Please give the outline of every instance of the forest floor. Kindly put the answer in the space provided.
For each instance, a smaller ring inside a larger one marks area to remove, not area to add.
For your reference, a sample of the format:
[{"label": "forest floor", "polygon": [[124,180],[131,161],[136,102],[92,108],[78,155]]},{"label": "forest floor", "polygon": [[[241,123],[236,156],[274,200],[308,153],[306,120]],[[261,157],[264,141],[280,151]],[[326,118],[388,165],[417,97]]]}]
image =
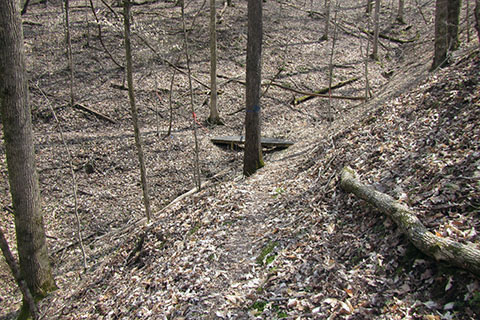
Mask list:
[{"label": "forest floor", "polygon": [[[234,2],[234,8],[218,4],[218,39],[219,107],[225,126],[208,126],[209,45],[207,3],[198,0],[186,2],[186,18],[192,64],[195,112],[202,180],[209,183],[201,190],[177,201],[173,201],[193,188],[194,144],[180,11],[172,2],[151,2],[133,6],[134,79],[153,211],[152,223],[146,223],[127,95],[123,72],[102,48],[95,19],[83,1],[72,1],[72,43],[74,50],[75,80],[74,90],[77,103],[109,116],[115,124],[69,105],[69,71],[66,58],[62,9],[59,1],[32,5],[23,20],[38,168],[50,252],[58,289],[39,304],[44,319],[476,319],[480,317],[480,282],[465,271],[437,263],[412,246],[389,217],[338,188],[339,172],[346,164],[356,169],[362,180],[408,204],[432,233],[464,242],[479,243],[480,217],[480,54],[477,44],[466,44],[464,22],[461,49],[454,54],[450,67],[429,73],[433,49],[433,1],[421,1],[406,8],[405,24],[396,23],[393,2],[383,4],[381,32],[408,42],[402,43],[381,39],[379,61],[368,60],[370,86],[373,97],[367,102],[331,100],[334,122],[329,122],[329,99],[315,98],[294,106],[290,101],[298,95],[284,87],[311,92],[328,86],[329,63],[335,30],[332,23],[329,40],[321,40],[325,22],[323,2],[273,1],[264,2],[262,136],[292,140],[296,144],[284,150],[264,150],[266,166],[249,178],[242,177],[242,149],[220,148],[209,141],[217,135],[241,135],[244,130],[244,87],[246,51],[246,2]],[[369,29],[363,7],[354,1],[342,1],[335,20],[338,26],[333,59],[333,84],[359,76],[359,80],[332,92],[337,95],[364,96],[366,35],[358,28]],[[124,62],[121,7],[108,8],[99,1],[94,1],[104,44],[119,65]],[[0,258],[0,319],[14,319],[22,299],[4,260]],[[5,160],[1,164],[1,223],[15,252],[14,226]],[[78,208],[87,259],[86,273],[78,243],[70,161],[74,167],[78,188]],[[172,135],[164,137],[168,127],[170,90],[173,112]],[[178,66],[172,92],[169,87],[173,73],[168,61]],[[50,110],[54,108],[59,124]]]}]

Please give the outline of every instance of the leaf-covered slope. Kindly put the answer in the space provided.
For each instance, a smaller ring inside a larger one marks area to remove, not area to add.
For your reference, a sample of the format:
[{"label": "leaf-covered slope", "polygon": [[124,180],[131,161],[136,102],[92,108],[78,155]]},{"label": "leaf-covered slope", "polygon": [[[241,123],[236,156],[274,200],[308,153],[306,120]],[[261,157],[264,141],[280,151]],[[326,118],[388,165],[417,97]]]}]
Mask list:
[{"label": "leaf-covered slope", "polygon": [[155,227],[130,228],[122,233],[112,234],[102,240],[118,244],[112,253],[99,262],[92,273],[75,291],[62,296],[53,296],[44,306],[50,318],[77,319],[81,317],[92,319],[138,318],[143,319],[273,319],[285,317],[311,319],[341,318],[350,319],[402,319],[406,318],[445,319],[478,319],[480,293],[478,280],[463,271],[435,263],[412,247],[392,222],[364,203],[340,191],[337,185],[338,173],[345,164],[353,165],[362,175],[362,179],[410,205],[429,228],[438,235],[478,243],[479,158],[479,76],[480,60],[478,49],[454,65],[433,75],[418,87],[387,103],[334,136],[320,140],[298,159],[293,155],[272,157],[268,166],[249,179],[238,178],[216,184],[162,212]]}]

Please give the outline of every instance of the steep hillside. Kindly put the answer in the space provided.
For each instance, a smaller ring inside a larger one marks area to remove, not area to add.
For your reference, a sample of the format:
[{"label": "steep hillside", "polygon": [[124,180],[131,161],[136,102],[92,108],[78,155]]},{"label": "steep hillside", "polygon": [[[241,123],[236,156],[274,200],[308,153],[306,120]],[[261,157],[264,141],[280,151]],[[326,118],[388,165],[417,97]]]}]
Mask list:
[{"label": "steep hillside", "polygon": [[380,105],[334,135],[313,141],[307,150],[292,149],[269,159],[271,163],[253,177],[217,183],[161,212],[153,226],[130,228],[107,239],[123,239],[116,250],[96,266],[80,286],[67,296],[55,295],[45,304],[49,316],[73,319],[82,316],[88,318],[138,318],[207,319],[292,318],[317,319],[332,318],[359,319],[476,319],[479,315],[479,280],[464,271],[436,263],[412,246],[393,223],[368,205],[339,190],[337,184],[339,172],[344,165],[351,165],[360,172],[362,179],[411,206],[433,233],[462,241],[478,243],[479,177],[479,148],[480,58],[477,50],[464,54],[453,66],[432,75],[418,86]]},{"label": "steep hillside", "polygon": [[[40,303],[44,319],[405,319],[475,319],[480,317],[480,283],[467,272],[434,262],[411,246],[392,221],[365,203],[338,189],[338,173],[347,164],[357,169],[362,180],[408,204],[433,233],[463,242],[479,243],[480,171],[479,129],[480,61],[478,47],[461,46],[450,67],[430,74],[433,4],[406,7],[407,26],[394,22],[395,6],[386,1],[382,8],[382,32],[406,40],[404,44],[381,39],[379,62],[368,61],[372,99],[366,103],[332,100],[333,122],[328,122],[328,100],[318,98],[292,106],[293,91],[313,91],[328,85],[328,59],[334,40],[321,40],[325,19],[322,3],[267,1],[264,6],[265,31],[263,69],[263,135],[294,140],[295,145],[285,150],[265,150],[266,166],[249,179],[241,175],[242,150],[223,149],[210,143],[211,136],[243,133],[246,29],[246,2],[237,2],[235,7],[219,7],[219,107],[226,126],[209,127],[204,121],[208,115],[208,90],[199,82],[208,83],[208,15],[201,1],[189,1],[186,12],[192,51],[192,72],[199,81],[194,83],[195,120],[190,113],[187,75],[178,72],[170,92],[172,71],[165,59],[185,70],[179,9],[170,2],[152,1],[134,7],[134,60],[136,89],[154,211],[151,225],[145,225],[126,91],[120,89],[125,73],[109,58],[92,27],[86,34],[84,1],[72,1],[72,31],[76,65],[76,93],[79,103],[109,115],[115,124],[68,106],[68,71],[63,45],[63,29],[60,3],[32,6],[24,23],[37,158],[49,245],[59,290]],[[363,7],[353,1],[341,1],[334,58],[334,83],[360,76],[358,80],[334,92],[339,95],[363,96],[366,37],[357,27],[368,28]],[[105,45],[120,62],[123,58],[121,8],[107,8],[95,0]],[[22,301],[4,262],[0,260],[0,319],[11,319]],[[85,240],[88,268],[85,274],[78,244],[69,164],[72,160],[79,185],[79,213]],[[201,174],[207,185],[199,192],[177,199],[192,189],[193,119],[198,127]],[[3,191],[0,200],[5,210],[11,210],[5,164],[3,160],[0,175]],[[55,109],[74,159],[68,157],[49,106]],[[5,214],[0,219],[15,250],[13,216]],[[170,93],[172,94],[174,121],[172,135],[163,139],[168,123]]]}]

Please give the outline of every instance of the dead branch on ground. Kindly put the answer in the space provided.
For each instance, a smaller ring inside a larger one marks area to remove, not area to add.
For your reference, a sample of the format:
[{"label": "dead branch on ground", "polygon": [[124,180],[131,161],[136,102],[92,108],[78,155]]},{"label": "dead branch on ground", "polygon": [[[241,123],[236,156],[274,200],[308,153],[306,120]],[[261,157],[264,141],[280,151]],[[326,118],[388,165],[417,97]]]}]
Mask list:
[{"label": "dead branch on ground", "polygon": [[[353,77],[353,78],[343,81],[339,82],[331,87],[327,87],[320,89],[316,91],[312,94],[308,94],[298,98],[294,98],[291,102],[291,104],[296,105],[297,105],[304,102],[316,97],[319,95],[324,95],[330,91],[334,89],[340,88],[344,86],[352,83],[358,80],[361,77]],[[354,101],[355,100],[361,100],[364,98],[362,97],[355,97]],[[326,97],[330,97],[330,95],[326,95]]]},{"label": "dead branch on ground", "polygon": [[480,277],[480,249],[476,248],[473,244],[465,244],[435,235],[424,226],[413,211],[390,196],[375,190],[373,187],[361,183],[356,177],[355,171],[349,167],[345,167],[341,173],[340,185],[342,189],[355,195],[373,205],[393,220],[412,243],[416,247],[422,252],[438,261],[442,261],[466,270]]},{"label": "dead branch on ground", "polygon": [[[383,33],[379,33],[379,37],[383,39],[388,40],[395,43],[404,44],[413,42],[417,40],[417,37],[410,39],[402,39],[393,37]],[[372,35],[375,33],[362,28],[359,28],[359,30],[368,35]]]},{"label": "dead branch on ground", "polygon": [[101,113],[83,105],[76,103],[78,104],[74,104],[73,107],[87,112],[92,114],[101,119],[107,121],[111,123],[116,124],[116,121],[109,117]]}]

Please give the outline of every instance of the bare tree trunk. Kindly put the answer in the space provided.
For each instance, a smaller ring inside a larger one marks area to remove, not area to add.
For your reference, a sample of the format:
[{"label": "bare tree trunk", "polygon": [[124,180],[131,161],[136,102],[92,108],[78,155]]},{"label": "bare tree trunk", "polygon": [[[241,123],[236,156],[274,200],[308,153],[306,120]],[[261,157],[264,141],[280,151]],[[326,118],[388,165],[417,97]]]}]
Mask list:
[{"label": "bare tree trunk", "polygon": [[187,71],[189,83],[190,103],[192,118],[193,128],[195,147],[194,170],[194,179],[197,187],[197,191],[201,189],[201,180],[199,162],[199,148],[197,134],[197,127],[193,93],[192,80],[190,64],[190,60],[188,44],[188,38],[185,21],[185,9],[184,4],[182,1],[181,11],[183,32],[184,38],[184,46],[187,65]]},{"label": "bare tree trunk", "polygon": [[70,29],[69,12],[69,0],[65,0],[65,28],[66,36],[67,54],[69,67],[70,83],[70,106],[74,106],[75,101],[74,96],[74,70],[72,50],[71,39]]},{"label": "bare tree trunk", "polygon": [[459,20],[461,8],[461,0],[448,0],[448,14],[447,23],[449,50],[453,51],[458,49],[459,45],[458,30],[459,32]]},{"label": "bare tree trunk", "polygon": [[167,137],[171,135],[172,126],[173,122],[173,100],[172,102],[173,88],[174,83],[175,79],[176,71],[174,68],[170,84],[169,101],[169,124],[167,134],[164,136]]},{"label": "bare tree trunk", "polygon": [[[368,62],[369,62],[370,39],[370,37],[367,33],[366,41],[365,62],[365,103],[368,101],[370,90]],[[370,17],[366,17],[368,18],[367,23],[367,30],[371,29],[370,28]]]},{"label": "bare tree trunk", "polygon": [[479,42],[480,44],[480,0],[476,0],[476,6],[474,10],[475,19],[476,23],[475,22],[475,27],[477,31],[477,34]]},{"label": "bare tree trunk", "polygon": [[[28,93],[27,78],[25,72],[25,62],[23,42],[23,34],[20,17],[14,0],[2,0],[0,4],[0,73],[0,111],[3,128],[5,149],[12,202],[15,215],[15,223],[19,261],[21,273],[34,297],[40,299],[56,288],[49,260],[42,214],[38,178],[36,169],[30,108],[28,104]],[[24,303],[22,312],[28,313],[29,307]]]},{"label": "bare tree trunk", "polygon": [[332,100],[331,95],[333,76],[333,57],[334,57],[337,33],[337,22],[338,4],[336,1],[335,5],[334,24],[334,32],[333,36],[332,45],[329,62],[329,84],[328,95],[330,96],[329,100],[328,109],[328,121],[331,122],[335,119],[334,118],[332,111]]},{"label": "bare tree trunk", "polygon": [[85,35],[86,37],[86,46],[89,47],[90,45],[90,27],[88,19],[88,14],[89,0],[85,0],[85,8],[84,15],[86,27],[86,31]]},{"label": "bare tree trunk", "polygon": [[330,19],[331,9],[331,0],[325,0],[325,5],[326,18],[325,23],[324,34],[321,38],[321,40],[328,40],[329,34]]},{"label": "bare tree trunk", "polygon": [[471,40],[471,35],[470,28],[471,30],[470,19],[470,1],[467,0],[466,3],[466,26],[467,38],[467,42],[468,44]]},{"label": "bare tree trunk", "polygon": [[140,131],[138,124],[138,117],[134,94],[133,81],[133,73],[131,49],[130,38],[130,0],[124,0],[124,8],[123,12],[124,16],[124,24],[125,40],[127,81],[132,120],[134,128],[135,141],[140,168],[141,180],[143,195],[143,200],[146,213],[147,221],[150,221],[151,213],[148,183],[141,138]]},{"label": "bare tree trunk", "polygon": [[208,118],[208,122],[212,124],[222,124],[217,107],[217,47],[216,24],[216,9],[215,0],[210,0],[210,114]]},{"label": "bare tree trunk", "polygon": [[434,58],[433,63],[431,69],[433,70],[437,68],[437,67],[441,67],[447,64],[447,56],[449,44],[448,41],[447,21],[448,13],[448,0],[436,0],[435,19],[435,29]]},{"label": "bare tree trunk", "polygon": [[436,3],[435,30],[435,46],[434,59],[431,70],[433,70],[438,67],[442,67],[448,64],[449,56],[449,52],[458,49],[459,45],[458,33],[459,23],[459,18],[461,6],[461,0],[437,0]]},{"label": "bare tree trunk", "polygon": [[405,24],[404,15],[404,0],[399,0],[398,7],[398,11],[396,19],[400,24]]},{"label": "bare tree trunk", "polygon": [[246,106],[245,129],[246,131],[243,170],[244,175],[248,176],[253,174],[258,169],[264,166],[261,144],[261,109],[260,102],[261,80],[262,33],[263,35],[262,10],[262,0],[248,0],[248,24],[247,47],[246,84]]},{"label": "bare tree trunk", "polygon": [[374,32],[372,59],[377,60],[379,59],[378,52],[379,31],[379,26],[380,6],[380,0],[375,0],[374,27]]}]

